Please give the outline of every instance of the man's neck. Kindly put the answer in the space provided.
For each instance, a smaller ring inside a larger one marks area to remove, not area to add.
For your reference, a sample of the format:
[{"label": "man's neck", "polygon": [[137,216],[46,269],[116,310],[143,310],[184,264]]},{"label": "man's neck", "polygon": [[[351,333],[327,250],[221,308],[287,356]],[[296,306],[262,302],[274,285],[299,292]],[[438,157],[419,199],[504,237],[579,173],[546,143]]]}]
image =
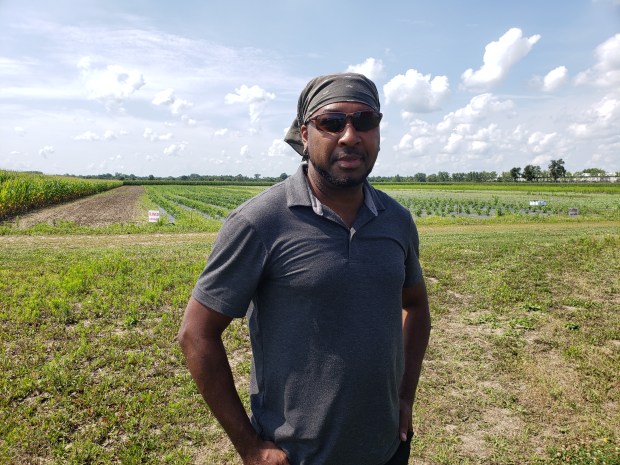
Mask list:
[{"label": "man's neck", "polygon": [[359,208],[363,205],[364,199],[364,194],[363,183],[353,186],[347,187],[335,186],[331,184],[320,175],[309,162],[306,174],[310,188],[315,196],[322,204],[327,206],[340,216],[340,217],[350,228],[355,220]]}]

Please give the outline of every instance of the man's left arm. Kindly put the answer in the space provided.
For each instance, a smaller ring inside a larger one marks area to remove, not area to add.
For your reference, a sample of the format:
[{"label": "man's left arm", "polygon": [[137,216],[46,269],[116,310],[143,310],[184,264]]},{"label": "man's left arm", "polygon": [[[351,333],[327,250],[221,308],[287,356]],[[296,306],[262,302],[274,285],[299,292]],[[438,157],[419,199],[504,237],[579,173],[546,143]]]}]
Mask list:
[{"label": "man's left arm", "polygon": [[431,321],[426,287],[423,279],[411,287],[403,289],[402,296],[402,324],[405,366],[404,374],[400,388],[400,419],[399,434],[402,441],[407,440],[407,433],[412,430],[412,410],[423,361],[430,335]]}]

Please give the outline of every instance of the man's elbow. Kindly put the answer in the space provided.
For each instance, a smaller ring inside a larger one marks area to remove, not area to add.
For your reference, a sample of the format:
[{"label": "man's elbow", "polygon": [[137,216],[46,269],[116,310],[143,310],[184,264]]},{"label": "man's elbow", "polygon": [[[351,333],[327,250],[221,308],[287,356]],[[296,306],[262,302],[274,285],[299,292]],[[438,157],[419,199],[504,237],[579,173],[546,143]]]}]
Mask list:
[{"label": "man's elbow", "polygon": [[191,341],[192,337],[190,328],[184,322],[179,329],[177,334],[176,339],[180,346],[183,352],[186,353],[187,348],[191,345]]},{"label": "man's elbow", "polygon": [[188,309],[186,309],[182,322],[176,336],[176,339],[184,353],[187,353],[187,349],[193,346],[195,343],[197,335],[197,326],[194,318],[192,309],[188,305]]}]

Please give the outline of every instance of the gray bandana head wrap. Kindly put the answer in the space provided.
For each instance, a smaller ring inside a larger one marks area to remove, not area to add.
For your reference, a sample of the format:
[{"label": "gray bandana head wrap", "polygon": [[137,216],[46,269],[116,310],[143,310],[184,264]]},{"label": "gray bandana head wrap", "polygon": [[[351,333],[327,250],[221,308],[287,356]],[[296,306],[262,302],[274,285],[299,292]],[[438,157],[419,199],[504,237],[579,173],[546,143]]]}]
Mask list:
[{"label": "gray bandana head wrap", "polygon": [[380,112],[380,103],[377,88],[371,80],[361,74],[351,73],[342,73],[316,77],[309,82],[299,96],[297,111],[297,116],[291,125],[284,139],[295,151],[304,156],[304,148],[301,136],[300,128],[315,111],[328,104],[339,102],[357,102],[365,104],[376,111]]}]

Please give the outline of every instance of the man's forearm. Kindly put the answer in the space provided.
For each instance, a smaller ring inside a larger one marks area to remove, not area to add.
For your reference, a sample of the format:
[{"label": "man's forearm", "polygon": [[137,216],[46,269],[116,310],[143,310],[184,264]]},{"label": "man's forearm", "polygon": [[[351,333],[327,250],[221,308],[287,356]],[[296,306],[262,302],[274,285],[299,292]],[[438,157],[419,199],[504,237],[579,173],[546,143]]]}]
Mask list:
[{"label": "man's forearm", "polygon": [[201,394],[213,413],[228,435],[236,449],[242,457],[246,454],[247,449],[256,445],[260,439],[251,424],[236,390],[229,362],[221,339],[214,339],[197,338],[191,341],[181,341],[182,346],[188,368]]},{"label": "man's forearm", "polygon": [[233,319],[208,308],[192,297],[187,306],[178,336],[178,340],[184,353],[188,368],[201,394],[214,415],[226,432],[243,461],[244,465],[288,465],[287,454],[270,441],[263,441],[255,431],[250,422],[237,392],[228,359],[221,336]]},{"label": "man's forearm", "polygon": [[428,344],[431,328],[431,320],[428,305],[425,301],[422,305],[414,309],[410,308],[404,310],[403,329],[403,338],[405,362],[405,370],[402,382],[400,388],[400,398],[404,401],[409,402],[413,404],[422,367],[422,363]]}]

